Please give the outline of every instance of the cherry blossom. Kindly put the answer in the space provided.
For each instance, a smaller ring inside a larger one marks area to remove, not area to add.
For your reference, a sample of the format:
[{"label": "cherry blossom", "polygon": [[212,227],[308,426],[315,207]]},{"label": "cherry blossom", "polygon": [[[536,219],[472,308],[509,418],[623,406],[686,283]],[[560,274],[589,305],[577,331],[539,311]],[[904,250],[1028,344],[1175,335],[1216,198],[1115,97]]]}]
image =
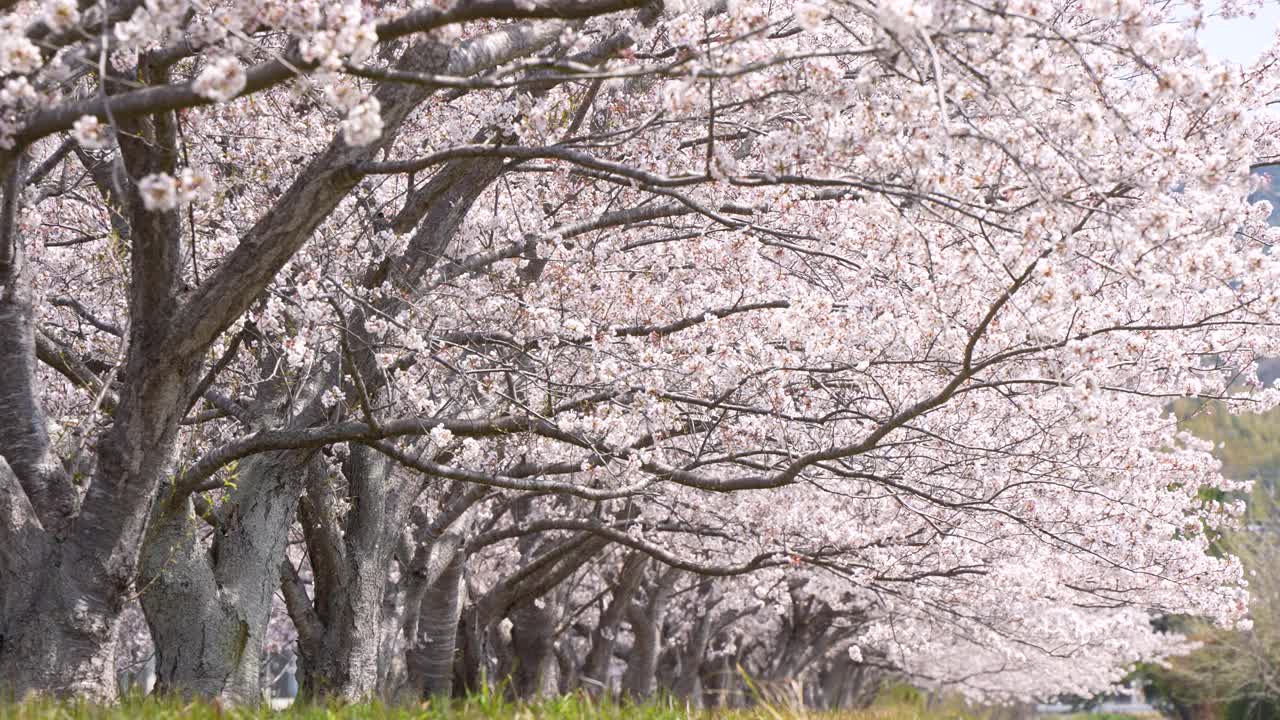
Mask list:
[{"label": "cherry blossom", "polygon": [[[1133,664],[1185,650],[1185,639],[1152,629],[1151,612],[1196,614],[1226,626],[1248,624],[1248,583],[1236,558],[1210,551],[1214,534],[1238,524],[1248,484],[1225,479],[1209,445],[1179,430],[1167,407],[1180,396],[1219,400],[1233,413],[1273,408],[1280,390],[1256,386],[1257,361],[1280,353],[1280,262],[1250,167],[1277,160],[1275,51],[1253,68],[1217,66],[1195,44],[1196,19],[1158,2],[926,1],[638,4],[621,0],[446,3],[197,3],[163,0],[112,16],[96,5],[21,4],[0,14],[0,168],[7,180],[0,248],[0,498],[6,498],[0,540],[27,548],[0,560],[0,587],[19,587],[1,618],[0,683],[102,696],[125,601],[140,597],[164,687],[256,700],[262,654],[293,646],[304,686],[346,697],[451,691],[432,648],[455,647],[470,679],[510,677],[516,692],[537,692],[542,681],[645,695],[661,684],[694,695],[705,671],[741,664],[757,676],[822,686],[882,669],[991,702],[1106,690]],[[218,639],[194,653],[193,628]]]},{"label": "cherry blossom", "polygon": [[201,95],[215,101],[224,102],[236,96],[244,89],[246,82],[244,68],[236,58],[227,56],[214,59],[200,73],[193,82],[193,89]]},{"label": "cherry blossom", "polygon": [[162,173],[147,175],[139,181],[138,186],[146,209],[153,211],[167,211],[175,209],[178,205],[179,199],[178,184],[172,176]]},{"label": "cherry blossom", "polygon": [[110,139],[106,128],[95,116],[84,116],[75,122],[73,126],[73,133],[78,143],[87,149],[93,150],[104,149],[109,145]]}]

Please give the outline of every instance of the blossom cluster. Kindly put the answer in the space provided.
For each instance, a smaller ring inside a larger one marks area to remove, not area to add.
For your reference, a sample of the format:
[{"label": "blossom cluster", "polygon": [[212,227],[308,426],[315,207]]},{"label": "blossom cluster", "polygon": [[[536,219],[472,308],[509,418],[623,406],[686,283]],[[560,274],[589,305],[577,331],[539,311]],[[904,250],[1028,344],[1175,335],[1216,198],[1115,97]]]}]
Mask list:
[{"label": "blossom cluster", "polygon": [[[312,393],[333,423],[412,417],[421,431],[396,440],[406,452],[495,489],[474,515],[487,528],[592,521],[620,531],[631,544],[720,570],[763,560],[758,571],[716,584],[716,612],[799,607],[800,586],[848,624],[828,649],[841,662],[883,661],[916,678],[998,700],[1106,689],[1130,663],[1176,653],[1183,639],[1152,632],[1147,612],[1198,613],[1226,625],[1247,623],[1247,583],[1236,559],[1210,552],[1212,534],[1238,523],[1245,484],[1224,478],[1209,446],[1180,431],[1166,411],[1175,398],[1218,399],[1235,412],[1269,409],[1280,391],[1256,387],[1256,362],[1280,354],[1280,268],[1267,206],[1248,203],[1253,162],[1277,156],[1277,122],[1262,110],[1278,80],[1263,71],[1210,64],[1184,19],[1160,2],[1009,0],[993,8],[950,0],[764,2],[669,3],[657,20],[638,14],[573,23],[517,54],[510,46],[543,26],[486,20],[432,31],[451,59],[491,53],[496,59],[463,81],[440,75],[409,79],[450,88],[392,112],[399,86],[370,80],[388,65],[374,14],[358,3],[232,2],[213,7],[173,0],[144,3],[113,35],[129,53],[163,47],[185,33],[196,53],[174,65],[175,86],[200,98],[177,112],[183,169],[134,179],[144,208],[159,213],[182,209],[192,286],[218,272],[259,225],[340,188],[346,193],[207,355],[221,359],[208,407],[177,430],[185,458],[233,442],[257,423],[279,430]],[[80,148],[22,219],[43,247],[32,252],[41,297],[76,297],[104,327],[122,327],[129,279],[118,253],[77,251],[82,242],[113,242],[110,203],[93,203],[95,158],[113,156],[116,131],[106,113],[82,115],[68,130]],[[42,98],[27,78],[45,67],[39,48],[20,33],[0,33],[0,135],[15,133]],[[86,356],[116,357],[120,339],[60,304],[50,312],[49,333]],[[526,560],[515,532],[470,557],[469,584],[493,589]],[[49,412],[65,428],[94,426],[92,397],[47,371]],[[785,617],[761,610],[740,618],[709,654],[750,654],[746,637],[778,635]],[[293,86],[251,86],[256,69],[299,48]],[[90,11],[55,0],[39,11],[49,27],[67,29]],[[261,409],[281,382],[292,392],[278,419]],[[316,170],[352,181],[297,193]],[[608,579],[594,577],[565,594],[600,594]],[[346,448],[332,447],[323,460],[337,477]],[[387,166],[452,150],[407,172]],[[58,151],[53,137],[31,148],[38,161]],[[590,52],[603,37],[613,54],[597,65]],[[341,169],[322,164],[335,156],[359,158]]]}]

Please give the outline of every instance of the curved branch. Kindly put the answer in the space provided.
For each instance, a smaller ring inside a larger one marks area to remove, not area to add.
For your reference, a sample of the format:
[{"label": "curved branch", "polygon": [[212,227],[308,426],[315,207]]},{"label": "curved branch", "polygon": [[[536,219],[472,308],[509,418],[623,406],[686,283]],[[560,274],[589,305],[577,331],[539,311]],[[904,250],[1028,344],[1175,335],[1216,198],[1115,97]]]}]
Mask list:
[{"label": "curved branch", "polygon": [[487,533],[476,538],[468,544],[469,550],[532,533],[565,530],[589,533],[641,552],[667,566],[707,576],[720,577],[739,575],[766,568],[793,564],[794,560],[782,551],[772,551],[758,554],[748,561],[735,565],[718,565],[701,563],[679,557],[655,545],[636,538],[618,529],[586,520],[550,519],[531,523],[523,526]]}]

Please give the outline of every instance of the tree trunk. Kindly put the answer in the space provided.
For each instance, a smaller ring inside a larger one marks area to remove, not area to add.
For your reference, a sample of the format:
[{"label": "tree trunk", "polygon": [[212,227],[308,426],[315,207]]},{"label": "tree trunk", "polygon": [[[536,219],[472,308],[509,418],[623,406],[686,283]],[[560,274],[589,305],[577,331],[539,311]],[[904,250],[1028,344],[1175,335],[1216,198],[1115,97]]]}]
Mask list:
[{"label": "tree trunk", "polygon": [[[498,677],[511,679],[513,692],[520,698],[539,691],[552,655],[551,617],[536,607],[537,601],[579,569],[605,547],[609,541],[591,535],[565,540],[537,554],[533,537],[521,538],[523,565],[518,572],[496,584],[476,604],[473,632],[480,632],[480,638],[487,639],[497,656]],[[509,617],[510,635],[498,631]],[[527,607],[535,612],[522,612]]]},{"label": "tree trunk", "polygon": [[646,607],[632,604],[628,610],[628,619],[633,633],[634,639],[621,682],[621,694],[631,700],[642,701],[648,698],[652,693],[658,658],[658,631],[659,619],[648,612]]},{"label": "tree trunk", "polygon": [[612,591],[609,604],[602,612],[599,620],[591,635],[591,645],[583,665],[582,678],[587,692],[597,695],[608,693],[609,668],[618,631],[625,612],[644,577],[644,569],[648,557],[636,550],[627,555],[620,570],[618,579]]},{"label": "tree trunk", "polygon": [[256,456],[244,462],[232,494],[219,508],[202,508],[215,526],[210,545],[199,542],[203,522],[198,519],[191,498],[160,504],[144,549],[142,565],[148,588],[141,599],[157,652],[157,686],[162,690],[181,694],[223,698],[233,703],[253,703],[259,700],[263,642],[279,577],[278,566],[296,510],[309,451],[291,451]]},{"label": "tree trunk", "polygon": [[[673,693],[678,697],[688,699],[694,706],[701,706],[703,701],[701,694],[701,673],[710,638],[711,630],[713,625],[711,607],[699,618],[691,631],[689,639],[681,654],[679,670],[672,688]],[[700,596],[705,599],[705,592]]]},{"label": "tree trunk", "polygon": [[[20,584],[31,590],[5,599],[6,615],[0,621],[0,684],[20,695],[32,690],[108,700],[116,697],[114,653],[117,619],[134,582],[140,543],[159,479],[170,475],[173,443],[199,358],[157,362],[161,337],[176,304],[176,217],[154,212],[145,230],[132,236],[131,327],[119,403],[114,409],[111,426],[98,443],[98,462],[79,512],[75,516],[74,490],[50,453],[34,380],[34,357],[39,351],[32,322],[31,288],[20,240],[14,236],[15,184],[20,187],[21,173],[10,156],[0,157],[0,176],[5,176],[5,199],[0,208],[0,405],[0,448],[15,480],[3,482],[10,493],[21,487],[26,501],[12,499],[3,502],[11,512],[34,513],[35,517],[7,520],[4,541],[20,534],[33,554],[25,576],[14,576],[12,567],[0,571],[6,589]],[[46,541],[35,541],[38,526]],[[134,216],[140,212],[140,202],[133,202]]]},{"label": "tree trunk", "polygon": [[670,596],[679,575],[676,570],[667,570],[658,579],[647,604],[643,605],[632,603],[628,609],[628,618],[635,638],[622,681],[622,692],[624,696],[637,700],[647,699],[653,694],[660,649],[659,644],[661,630]]},{"label": "tree trunk", "polygon": [[432,561],[426,589],[421,598],[412,646],[406,651],[411,687],[418,689],[424,697],[446,698],[451,695],[459,627],[461,616],[465,554],[462,549],[462,537],[456,534],[448,534],[436,540],[431,547]]},{"label": "tree trunk", "polygon": [[454,696],[477,694],[481,692],[486,681],[491,680],[496,676],[496,664],[493,654],[488,646],[486,627],[482,619],[480,608],[474,605],[463,610],[457,636],[459,646],[454,669]]},{"label": "tree trunk", "polygon": [[518,699],[530,699],[543,694],[549,664],[554,661],[552,632],[554,621],[547,609],[537,607],[533,602],[520,607],[510,615],[512,622],[512,650],[514,657],[514,667],[511,674],[513,691]]},{"label": "tree trunk", "polygon": [[[262,649],[274,597],[280,581],[279,569],[314,449],[302,449],[253,455],[238,466],[226,496],[213,508],[200,496],[170,493],[157,503],[141,557],[141,572],[146,588],[141,601],[157,652],[157,685],[161,691],[208,698],[219,697],[233,704],[257,703],[261,696]],[[270,426],[289,416],[292,427],[306,427],[324,421],[326,412],[319,397],[336,379],[336,372],[321,372],[294,386],[279,382],[266,384],[254,407],[274,409],[254,421]],[[259,363],[268,374],[275,360],[271,356]],[[203,540],[206,524],[214,529],[207,541]],[[291,412],[274,411],[281,406],[291,406]]]},{"label": "tree trunk", "polygon": [[734,669],[732,656],[725,652],[718,657],[703,664],[702,671],[702,682],[704,695],[709,706],[717,708],[731,707],[736,694],[735,687],[737,680],[737,675]]},{"label": "tree trunk", "polygon": [[[108,701],[116,696],[115,667],[115,637],[118,609],[100,602],[96,593],[89,592],[77,582],[77,577],[60,567],[60,552],[45,554],[41,559],[52,564],[42,575],[32,573],[27,579],[32,592],[22,593],[23,583],[6,584],[4,593],[7,606],[12,592],[18,610],[8,615],[0,626],[0,688],[21,697],[33,692],[45,692],[64,697],[78,697]],[[71,611],[67,598],[85,601],[77,613]],[[0,468],[0,485],[4,484],[6,465]]]},{"label": "tree trunk", "polygon": [[402,573],[396,578],[388,577],[385,582],[381,613],[380,642],[377,666],[378,670],[377,695],[393,702],[407,686],[408,674],[403,629],[407,608],[405,587],[406,579]]},{"label": "tree trunk", "polygon": [[[378,691],[378,665],[382,644],[382,604],[392,556],[417,488],[394,485],[390,482],[391,461],[370,447],[352,445],[345,469],[350,510],[340,512],[332,483],[320,475],[311,475],[299,512],[307,542],[315,580],[315,596],[308,602],[290,602],[289,611],[299,629],[300,691],[310,698],[337,697],[355,701],[369,698]],[[298,596],[286,590],[286,598]]]},{"label": "tree trunk", "polygon": [[[18,202],[24,180],[23,157],[0,150],[0,356],[0,589],[0,689],[21,696],[33,690],[106,699],[114,697],[114,638],[119,589],[104,581],[103,564],[91,568],[93,557],[83,554],[84,542],[79,537],[66,542],[76,510],[76,492],[51,452],[45,416],[36,382],[37,349],[30,270],[17,229]],[[128,547],[115,545],[127,557]]]},{"label": "tree trunk", "polygon": [[556,695],[567,695],[580,685],[580,656],[575,653],[572,643],[568,642],[554,644],[555,657],[557,664],[557,676]]}]

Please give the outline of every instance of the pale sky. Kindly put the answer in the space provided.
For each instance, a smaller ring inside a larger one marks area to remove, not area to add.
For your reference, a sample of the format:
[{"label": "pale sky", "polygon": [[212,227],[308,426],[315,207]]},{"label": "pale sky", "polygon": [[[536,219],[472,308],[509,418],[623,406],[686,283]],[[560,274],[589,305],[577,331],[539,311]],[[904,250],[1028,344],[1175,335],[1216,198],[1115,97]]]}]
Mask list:
[{"label": "pale sky", "polygon": [[1202,45],[1211,56],[1218,60],[1246,64],[1257,58],[1272,41],[1280,25],[1280,0],[1269,0],[1255,18],[1240,18],[1229,20],[1209,19],[1199,36]]}]

